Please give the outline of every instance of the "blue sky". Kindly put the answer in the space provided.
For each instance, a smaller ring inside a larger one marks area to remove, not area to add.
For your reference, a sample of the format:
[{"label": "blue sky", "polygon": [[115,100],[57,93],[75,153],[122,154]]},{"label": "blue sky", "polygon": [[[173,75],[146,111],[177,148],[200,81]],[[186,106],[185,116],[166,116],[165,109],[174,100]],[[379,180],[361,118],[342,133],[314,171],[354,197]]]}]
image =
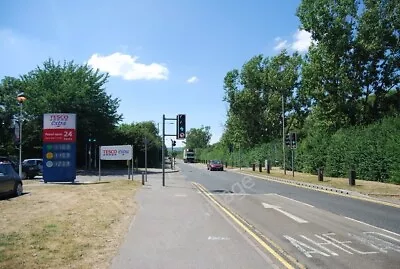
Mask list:
[{"label": "blue sky", "polygon": [[[50,57],[56,60],[73,60],[77,63],[87,63],[111,75],[106,91],[121,100],[119,112],[123,113],[125,122],[152,120],[160,124],[163,114],[170,118],[182,113],[187,115],[187,129],[204,125],[210,126],[213,135],[212,142],[217,142],[221,136],[226,118],[227,105],[223,101],[223,78],[229,70],[240,67],[253,56],[260,54],[268,56],[278,53],[281,48],[302,51],[307,49],[309,42],[309,34],[298,30],[300,24],[295,12],[300,0],[273,1],[269,0],[254,0],[247,2],[236,0],[202,0],[173,0],[121,1],[86,0],[82,1],[20,0],[0,1],[0,78],[7,75],[16,76],[28,72]],[[175,129],[174,125],[167,124],[167,132],[172,133]],[[177,141],[177,146],[181,146],[181,142]]]}]

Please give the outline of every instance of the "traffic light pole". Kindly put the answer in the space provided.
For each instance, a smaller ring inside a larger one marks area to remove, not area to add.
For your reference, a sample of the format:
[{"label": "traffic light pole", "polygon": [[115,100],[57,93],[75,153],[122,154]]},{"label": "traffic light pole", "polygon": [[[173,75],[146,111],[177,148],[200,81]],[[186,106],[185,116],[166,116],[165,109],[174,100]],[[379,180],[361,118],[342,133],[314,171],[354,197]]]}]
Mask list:
[{"label": "traffic light pole", "polygon": [[285,141],[285,115],[284,96],[282,93],[282,137],[283,155],[283,163],[284,173],[286,176],[286,158]]},{"label": "traffic light pole", "polygon": [[294,178],[294,149],[292,146],[292,175]]},{"label": "traffic light pole", "polygon": [[178,135],[176,134],[165,134],[165,121],[175,121],[177,124],[177,118],[167,118],[166,119],[165,114],[163,114],[162,129],[162,185],[165,186],[165,137],[168,136],[176,137]]}]

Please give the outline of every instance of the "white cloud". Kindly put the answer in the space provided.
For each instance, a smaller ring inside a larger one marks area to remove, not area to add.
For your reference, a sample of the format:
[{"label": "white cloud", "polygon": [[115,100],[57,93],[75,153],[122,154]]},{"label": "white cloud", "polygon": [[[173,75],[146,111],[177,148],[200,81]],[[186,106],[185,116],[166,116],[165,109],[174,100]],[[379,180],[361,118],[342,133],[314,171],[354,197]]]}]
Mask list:
[{"label": "white cloud", "polygon": [[190,77],[187,81],[187,83],[191,83],[190,84],[198,82],[200,80],[195,76]]},{"label": "white cloud", "polygon": [[93,54],[87,62],[90,66],[103,72],[107,72],[111,76],[121,77],[126,80],[168,80],[169,71],[167,67],[163,64],[157,63],[152,63],[147,65],[142,63],[138,62],[138,57],[117,52],[107,56],[103,56],[98,54]]},{"label": "white cloud", "polygon": [[276,50],[281,51],[281,50],[289,48],[293,51],[297,51],[301,53],[307,52],[310,46],[313,42],[312,38],[311,37],[311,33],[308,32],[304,30],[297,30],[297,31],[293,36],[293,42],[289,44],[288,40],[282,39],[281,37],[277,37],[274,39],[276,44],[274,48],[274,50]]},{"label": "white cloud", "polygon": [[308,32],[304,30],[298,30],[294,35],[294,41],[291,46],[292,49],[299,52],[306,52],[310,46],[312,42],[311,33]]},{"label": "white cloud", "polygon": [[283,40],[281,41],[277,40],[279,43],[273,48],[276,50],[281,50],[285,48],[287,48],[287,40]]}]

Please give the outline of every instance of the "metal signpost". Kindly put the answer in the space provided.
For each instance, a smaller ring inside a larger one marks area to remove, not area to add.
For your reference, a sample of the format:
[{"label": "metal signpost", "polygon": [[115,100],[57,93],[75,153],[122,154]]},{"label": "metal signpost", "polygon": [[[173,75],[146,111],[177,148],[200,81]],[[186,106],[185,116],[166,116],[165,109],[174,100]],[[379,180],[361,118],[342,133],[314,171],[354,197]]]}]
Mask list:
[{"label": "metal signpost", "polygon": [[43,180],[45,183],[50,182],[74,182],[76,178],[76,114],[66,113],[54,113],[50,114],[44,114],[43,119]]},{"label": "metal signpost", "polygon": [[[132,164],[133,162],[133,149],[131,145],[114,145],[112,146],[100,146],[99,153],[99,182],[101,179],[101,160],[132,160]],[[128,167],[128,176],[131,171],[133,178],[133,166],[130,172]],[[128,179],[130,178],[129,176]]]},{"label": "metal signpost", "polygon": [[287,136],[289,136],[287,140],[288,146],[290,146],[291,151],[292,155],[292,173],[293,178],[294,176],[294,152],[296,148],[297,150],[297,134],[295,133],[291,133]]},{"label": "metal signpost", "polygon": [[144,138],[145,150],[145,180],[147,183],[147,163],[148,159],[147,155],[148,151],[148,141],[147,137]]},{"label": "metal signpost", "polygon": [[[182,140],[186,138],[186,115],[184,114],[178,114],[176,118],[166,118],[164,113],[163,115],[162,124],[162,185],[165,186],[165,137],[168,136],[176,137],[177,140]],[[165,134],[165,121],[175,121],[176,123],[176,134]]]}]

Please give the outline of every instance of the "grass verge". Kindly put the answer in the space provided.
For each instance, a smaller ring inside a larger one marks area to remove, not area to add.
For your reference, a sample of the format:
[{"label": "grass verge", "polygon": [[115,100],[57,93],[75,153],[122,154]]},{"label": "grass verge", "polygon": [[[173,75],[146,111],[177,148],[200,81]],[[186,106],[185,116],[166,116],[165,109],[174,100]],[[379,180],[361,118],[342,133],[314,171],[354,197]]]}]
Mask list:
[{"label": "grass verge", "polygon": [[115,254],[129,226],[130,221],[135,212],[136,207],[134,199],[134,194],[140,185],[136,181],[124,180],[113,180],[98,183],[86,184],[25,184],[25,190],[26,194],[20,197],[7,200],[0,200],[0,210],[1,214],[0,227],[0,268],[55,268],[59,269],[68,268],[108,268],[110,261]]}]

